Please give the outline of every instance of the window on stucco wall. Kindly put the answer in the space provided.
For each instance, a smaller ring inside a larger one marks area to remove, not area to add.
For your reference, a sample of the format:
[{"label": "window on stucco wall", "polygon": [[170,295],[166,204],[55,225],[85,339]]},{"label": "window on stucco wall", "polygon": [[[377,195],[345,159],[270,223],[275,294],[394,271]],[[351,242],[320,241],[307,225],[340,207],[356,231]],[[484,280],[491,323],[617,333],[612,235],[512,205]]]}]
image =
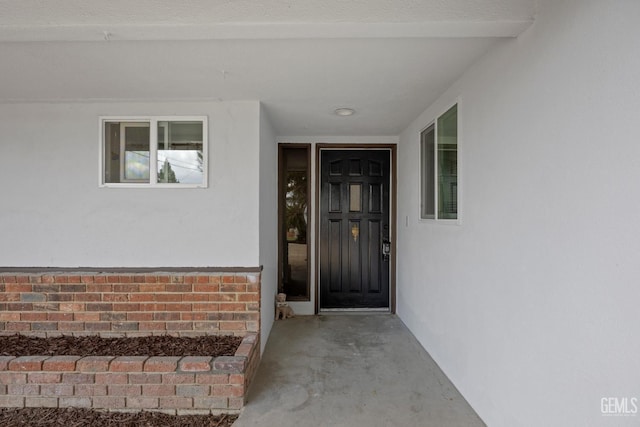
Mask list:
[{"label": "window on stucco wall", "polygon": [[420,190],[421,212],[421,219],[452,220],[458,219],[458,135],[457,104],[438,117],[434,122],[421,132],[420,142],[421,180]]},{"label": "window on stucco wall", "polygon": [[100,117],[100,148],[101,158],[100,185],[106,187],[207,187],[207,122],[206,117],[156,117],[146,118],[124,117]]}]

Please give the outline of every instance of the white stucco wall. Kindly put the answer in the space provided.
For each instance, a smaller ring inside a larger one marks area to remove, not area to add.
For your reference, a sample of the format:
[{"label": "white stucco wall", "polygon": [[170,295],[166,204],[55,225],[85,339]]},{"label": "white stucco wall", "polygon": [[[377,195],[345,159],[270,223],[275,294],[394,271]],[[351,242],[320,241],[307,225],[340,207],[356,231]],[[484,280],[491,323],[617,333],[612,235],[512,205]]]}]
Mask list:
[{"label": "white stucco wall", "polygon": [[271,329],[274,321],[274,304],[277,291],[277,275],[278,247],[277,232],[278,228],[277,207],[277,188],[278,160],[276,136],[263,107],[260,112],[260,152],[259,219],[260,234],[259,251],[260,265],[262,266],[261,291],[262,304],[261,309],[261,349],[264,350]]},{"label": "white stucco wall", "polygon": [[[77,267],[81,266],[114,267],[230,266],[257,267],[259,263],[258,233],[259,149],[259,102],[193,103],[122,103],[0,104],[0,180],[2,187],[0,206],[0,266],[27,266]],[[129,189],[98,188],[98,117],[102,115],[207,115],[209,127],[209,187],[205,189]]]},{"label": "white stucco wall", "polygon": [[[640,311],[637,306],[640,299],[640,108],[639,1],[542,0],[534,26],[519,37],[491,51],[402,133],[399,148],[399,183],[398,314],[489,426],[604,426],[639,425],[640,414],[624,417],[608,417],[601,414],[601,398],[640,399]],[[458,99],[461,155],[462,224],[451,226],[419,221],[419,131]]]}]

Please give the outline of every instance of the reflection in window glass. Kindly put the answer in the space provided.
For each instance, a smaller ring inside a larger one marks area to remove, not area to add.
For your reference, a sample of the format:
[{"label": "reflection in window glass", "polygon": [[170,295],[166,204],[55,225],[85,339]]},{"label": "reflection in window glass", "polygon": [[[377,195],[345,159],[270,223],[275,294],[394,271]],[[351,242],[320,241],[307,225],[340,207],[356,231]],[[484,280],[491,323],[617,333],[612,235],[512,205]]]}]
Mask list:
[{"label": "reflection in window glass", "polygon": [[183,122],[161,121],[158,125],[158,150],[157,154],[158,170],[157,182],[162,183],[203,184],[203,131],[201,122]]},{"label": "reflection in window glass", "polygon": [[438,218],[443,219],[457,219],[457,105],[455,105],[438,119],[437,125],[438,131],[438,151],[437,155],[438,161]]}]

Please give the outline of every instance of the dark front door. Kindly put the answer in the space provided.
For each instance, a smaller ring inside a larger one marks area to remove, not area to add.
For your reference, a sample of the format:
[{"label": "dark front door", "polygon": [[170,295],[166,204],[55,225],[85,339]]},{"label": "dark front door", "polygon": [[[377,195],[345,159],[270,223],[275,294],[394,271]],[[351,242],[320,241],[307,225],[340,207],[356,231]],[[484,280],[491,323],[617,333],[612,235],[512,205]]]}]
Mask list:
[{"label": "dark front door", "polygon": [[330,150],[321,150],[320,243],[320,308],[389,308],[389,257],[383,249],[389,240],[390,150]]}]

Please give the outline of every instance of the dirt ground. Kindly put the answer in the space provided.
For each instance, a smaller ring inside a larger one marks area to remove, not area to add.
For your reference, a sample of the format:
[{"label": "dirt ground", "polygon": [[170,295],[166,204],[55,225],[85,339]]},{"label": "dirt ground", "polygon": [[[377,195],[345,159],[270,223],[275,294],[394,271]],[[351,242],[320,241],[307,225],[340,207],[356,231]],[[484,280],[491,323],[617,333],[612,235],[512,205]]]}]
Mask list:
[{"label": "dirt ground", "polygon": [[163,335],[159,336],[120,338],[102,338],[98,336],[75,337],[67,336],[44,338],[31,337],[22,335],[0,336],[0,356],[31,356],[35,355],[50,356],[70,355],[83,357],[88,356],[209,356],[213,357],[224,356],[233,356],[241,341],[242,337],[228,336],[175,337]]},{"label": "dirt ground", "polygon": [[55,408],[1,408],[0,413],[0,425],[9,427],[18,426],[41,427],[63,426],[68,427],[157,427],[163,426],[170,427],[231,427],[238,415],[183,415],[177,416],[154,412],[125,413],[119,412],[107,412],[88,409],[68,408],[63,409]]}]

